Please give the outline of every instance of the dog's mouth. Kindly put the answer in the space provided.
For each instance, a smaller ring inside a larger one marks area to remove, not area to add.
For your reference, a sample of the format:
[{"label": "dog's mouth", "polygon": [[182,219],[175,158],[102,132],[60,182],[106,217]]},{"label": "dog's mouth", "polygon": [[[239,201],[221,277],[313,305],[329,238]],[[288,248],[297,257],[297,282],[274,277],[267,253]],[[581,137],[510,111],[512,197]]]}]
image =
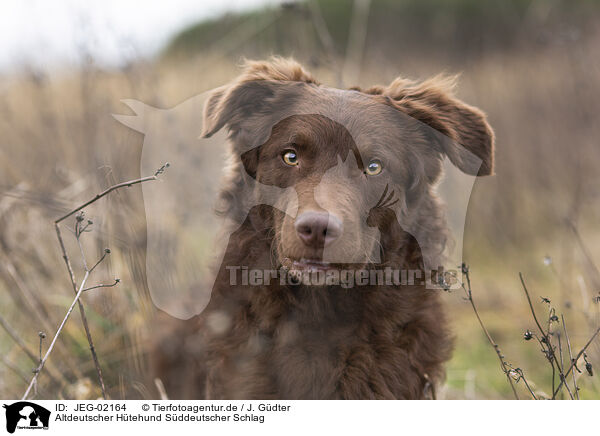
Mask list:
[{"label": "dog's mouth", "polygon": [[289,271],[308,272],[327,271],[337,269],[337,265],[329,262],[325,262],[321,260],[313,259],[309,259],[303,258],[295,260],[296,259],[285,258],[282,263],[282,266]]}]

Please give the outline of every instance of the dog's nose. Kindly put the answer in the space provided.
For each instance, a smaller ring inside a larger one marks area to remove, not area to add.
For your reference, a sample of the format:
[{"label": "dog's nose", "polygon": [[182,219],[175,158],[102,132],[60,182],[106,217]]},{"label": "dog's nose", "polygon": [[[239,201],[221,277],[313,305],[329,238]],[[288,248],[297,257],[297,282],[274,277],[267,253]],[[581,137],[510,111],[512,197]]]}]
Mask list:
[{"label": "dog's nose", "polygon": [[336,216],[323,212],[304,212],[296,218],[295,224],[295,228],[299,237],[305,245],[316,248],[320,248],[330,244],[338,238],[342,233],[343,226],[341,221]]}]

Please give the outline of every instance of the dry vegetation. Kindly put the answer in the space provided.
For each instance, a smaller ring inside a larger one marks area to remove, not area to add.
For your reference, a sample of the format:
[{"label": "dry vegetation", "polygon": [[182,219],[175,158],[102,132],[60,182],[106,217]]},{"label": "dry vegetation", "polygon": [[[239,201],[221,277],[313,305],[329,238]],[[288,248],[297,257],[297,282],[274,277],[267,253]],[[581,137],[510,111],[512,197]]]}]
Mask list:
[{"label": "dry vegetation", "polygon": [[[524,333],[535,328],[518,274],[523,272],[535,310],[545,321],[550,305],[539,298],[548,298],[558,317],[563,313],[574,352],[582,348],[599,325],[600,259],[600,174],[600,126],[595,119],[600,110],[600,59],[594,55],[600,42],[598,29],[588,26],[574,34],[557,25],[544,30],[548,36],[542,45],[529,41],[507,48],[490,47],[463,54],[453,45],[452,63],[442,56],[432,56],[425,48],[398,53],[377,46],[377,42],[368,37],[357,79],[360,85],[389,82],[400,73],[416,79],[443,71],[462,72],[459,97],[486,110],[497,135],[497,176],[478,181],[472,195],[465,234],[465,261],[470,265],[472,285],[480,316],[508,362],[523,371],[535,396],[552,397],[552,372],[537,341],[525,341]],[[139,178],[143,137],[115,121],[110,114],[128,112],[119,100],[131,97],[159,107],[171,107],[236,75],[237,53],[219,48],[187,56],[135,62],[119,70],[105,70],[90,60],[74,69],[57,73],[26,70],[0,78],[0,314],[5,328],[0,330],[0,398],[21,398],[38,363],[39,331],[46,333],[41,347],[45,350],[73,299],[73,288],[62,258],[53,223],[60,216],[117,182]],[[147,364],[145,357],[154,311],[145,279],[146,231],[142,189],[137,185],[114,192],[85,209],[85,216],[94,222],[81,244],[90,262],[101,257],[107,247],[112,251],[95,271],[94,283],[110,283],[120,277],[120,286],[86,292],[82,299],[110,398],[143,398],[156,396],[155,386],[144,377]],[[457,339],[455,354],[448,368],[448,381],[440,395],[444,398],[512,398],[513,393],[463,293],[453,292],[445,295]],[[84,329],[75,310],[40,378],[37,395],[41,398],[98,398],[101,394]],[[345,59],[332,52],[324,62],[292,47],[283,53],[293,53],[324,81],[335,86],[339,78],[333,68]],[[576,375],[580,398],[600,398],[600,383],[586,371],[582,355]],[[63,236],[79,284],[85,272],[76,238],[64,229]],[[585,356],[591,364],[600,361],[600,341],[590,344]],[[529,390],[522,381],[514,383],[520,396],[526,399]],[[562,331],[564,320],[558,319],[550,332]],[[64,221],[64,228],[74,229],[76,217]],[[228,34],[226,42],[231,45],[237,40]],[[567,356],[563,335],[562,352]],[[257,56],[268,54],[257,49]]]}]

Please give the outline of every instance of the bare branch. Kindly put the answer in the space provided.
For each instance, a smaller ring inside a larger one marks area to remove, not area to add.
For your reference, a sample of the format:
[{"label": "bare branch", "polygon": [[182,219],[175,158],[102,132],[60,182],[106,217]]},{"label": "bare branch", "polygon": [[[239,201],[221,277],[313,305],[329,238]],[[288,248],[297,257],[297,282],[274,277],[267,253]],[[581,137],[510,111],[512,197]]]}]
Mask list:
[{"label": "bare branch", "polygon": [[115,279],[114,283],[110,284],[103,284],[97,285],[90,287],[86,288],[83,290],[84,292],[95,289],[102,288],[108,288],[116,286],[119,282],[120,284],[120,279],[116,278],[118,279]]},{"label": "bare branch", "polygon": [[[561,314],[562,325],[567,343],[568,351],[571,364],[572,363],[574,362],[570,341],[567,329],[565,320],[563,315]],[[575,396],[578,400],[579,399],[579,395],[578,393],[579,389],[577,385],[575,373],[574,371],[572,375],[574,388]]]},{"label": "bare branch", "polygon": [[[77,301],[82,321],[94,363],[98,377],[102,392],[103,398],[106,399],[106,393],[102,374],[98,359],[95,350],[84,307],[81,301],[77,297]],[[73,270],[61,234],[59,224],[55,222],[55,228],[63,256],[65,262],[68,270],[74,292],[77,294],[77,286]],[[86,278],[90,276],[91,271],[86,271]],[[40,371],[42,366],[40,365]]]},{"label": "bare branch", "polygon": [[539,322],[537,317],[531,300],[530,295],[524,281],[523,276],[521,272],[519,272],[519,275],[521,283],[528,301],[530,309],[531,312],[534,320],[540,332],[545,339],[546,335],[546,334],[544,330]]},{"label": "bare branch", "polygon": [[79,206],[74,209],[56,220],[55,219],[55,224],[57,224],[93,203],[103,197],[107,195],[111,192],[124,187],[128,187],[148,181],[157,180],[159,175],[163,173],[170,165],[169,163],[165,163],[162,167],[157,170],[154,175],[124,182],[114,185],[108,188],[104,191],[98,194],[93,198]]},{"label": "bare branch", "polygon": [[58,338],[80,297],[83,292],[84,287],[86,282],[89,277],[89,271],[84,277],[77,293],[63,320],[58,328],[48,349],[46,353],[42,359],[27,389],[22,398],[22,401],[26,399],[37,381],[38,377],[54,347]]},{"label": "bare branch", "polygon": [[111,253],[110,249],[106,248],[105,249],[103,253],[103,254],[99,260],[90,268],[90,272],[91,272],[104,260],[107,255]]},{"label": "bare branch", "polygon": [[[565,377],[564,374],[564,364],[563,359],[562,344],[560,332],[561,331],[557,332],[557,337],[559,349],[560,363],[560,376],[561,380]],[[573,395],[567,382],[564,385],[571,399],[574,399]],[[553,388],[554,390],[554,385]]]},{"label": "bare branch", "polygon": [[[600,332],[600,326],[594,333],[583,348],[580,351],[575,358],[574,358],[572,363],[568,369],[565,373],[565,379],[573,369],[579,359],[585,352],[589,346]],[[553,395],[556,395],[564,382],[564,380],[562,380]]]},{"label": "bare branch", "polygon": [[[548,326],[546,332],[542,327],[538,319],[533,306],[528,289],[525,283],[522,273],[520,271],[519,274],[520,280],[525,294],[534,320],[542,336],[540,342],[543,348],[545,354],[552,367],[552,388],[553,394],[552,399],[554,399],[558,389],[554,390],[556,370],[558,368],[560,381],[559,387],[563,385],[566,375],[562,369],[555,352],[555,348],[552,344],[550,333],[550,326],[555,316],[553,308],[550,308],[548,320]],[[550,300],[546,298],[541,298],[545,303],[550,304]],[[567,390],[572,399],[574,398],[567,385]]]},{"label": "bare branch", "polygon": [[[53,331],[55,327],[51,323],[50,319],[43,309],[41,301],[26,284],[19,275],[15,267],[9,258],[0,253],[0,258],[4,267],[11,277],[24,298],[29,310],[28,314],[32,314],[35,319],[31,322],[39,324],[44,331]],[[69,359],[66,364],[75,378],[82,378],[82,373],[76,364]],[[58,350],[63,358],[68,355],[69,351],[65,345],[61,343]],[[54,376],[66,382],[65,378],[61,371],[55,371]],[[33,358],[34,363],[37,364],[37,359]],[[64,333],[72,339],[68,332]]]},{"label": "bare branch", "polygon": [[[499,359],[502,370],[506,376],[515,397],[518,401],[519,397],[510,374],[510,370],[504,360],[504,357],[500,349],[491,336],[484,324],[478,312],[472,296],[471,284],[468,265],[464,264],[461,266],[463,277],[466,278],[468,288],[466,288],[463,281],[461,285],[467,296],[467,299],[470,303],[482,329],[490,344],[494,349]],[[534,397],[535,398],[532,391],[530,391]]]},{"label": "bare branch", "polygon": [[37,378],[59,335],[75,304],[78,304],[81,317],[101,389],[103,398],[107,399],[106,391],[102,374],[83,304],[80,300],[80,297],[83,292],[94,288],[114,286],[120,281],[116,279],[114,285],[100,285],[93,287],[85,288],[84,286],[90,274],[104,259],[111,252],[107,248],[100,259],[90,268],[88,268],[86,259],[80,237],[82,233],[86,232],[92,221],[88,220],[87,224],[82,227],[80,223],[83,221],[83,213],[78,216],[75,225],[75,235],[80,251],[85,271],[84,279],[78,288],[74,273],[65,246],[61,233],[59,223],[69,217],[83,209],[111,192],[123,187],[127,187],[148,181],[155,180],[169,167],[169,163],[166,163],[154,172],[153,176],[146,177],[117,184],[108,188],[90,200],[77,207],[68,213],[57,219],[54,223],[57,236],[62,253],[76,297],[72,305],[58,330],[46,355],[40,362],[35,375],[30,384],[24,398],[26,398],[32,387],[36,386]]},{"label": "bare branch", "polygon": [[508,363],[506,363],[507,367],[510,367],[513,372],[519,376],[516,380],[516,381],[523,380],[524,383],[530,394],[534,400],[538,399],[527,380],[522,369],[520,368],[513,368],[513,366]]}]

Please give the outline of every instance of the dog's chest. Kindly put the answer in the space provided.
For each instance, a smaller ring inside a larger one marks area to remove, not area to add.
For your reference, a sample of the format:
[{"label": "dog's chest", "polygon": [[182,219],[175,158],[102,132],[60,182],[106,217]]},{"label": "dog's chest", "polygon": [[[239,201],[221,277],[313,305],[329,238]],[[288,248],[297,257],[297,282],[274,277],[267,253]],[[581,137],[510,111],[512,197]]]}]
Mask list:
[{"label": "dog's chest", "polygon": [[281,396],[285,398],[320,399],[336,399],[339,380],[343,373],[346,355],[358,342],[352,325],[311,327],[299,324],[293,321],[288,321],[281,324],[273,338],[273,348],[271,356],[268,362],[273,379]]}]

